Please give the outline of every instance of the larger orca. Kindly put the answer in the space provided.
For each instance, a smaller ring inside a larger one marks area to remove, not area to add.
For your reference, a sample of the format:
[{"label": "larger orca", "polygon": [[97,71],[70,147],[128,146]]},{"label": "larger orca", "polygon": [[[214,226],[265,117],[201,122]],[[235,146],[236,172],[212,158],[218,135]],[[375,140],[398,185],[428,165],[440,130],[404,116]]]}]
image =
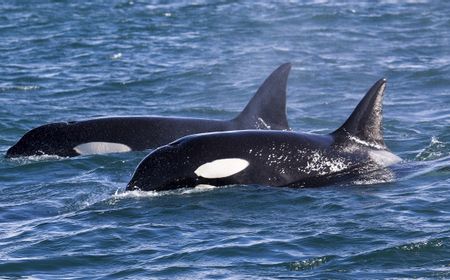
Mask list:
[{"label": "larger orca", "polygon": [[55,155],[65,157],[90,154],[98,154],[155,148],[169,143],[181,137],[195,133],[249,129],[264,129],[285,130],[289,129],[286,113],[286,92],[287,80],[291,67],[289,62],[278,67],[264,82],[244,109],[236,118],[227,121],[189,118],[159,117],[111,117],[72,122],[63,122],[47,124],[33,129],[28,132],[13,146],[6,153],[7,158],[38,155]]},{"label": "larger orca", "polygon": [[279,187],[280,186],[301,187],[320,186],[382,169],[399,161],[401,159],[389,151],[384,142],[382,130],[382,101],[387,80],[381,79],[373,85],[348,119],[339,129],[327,135],[308,134],[289,131],[258,131],[254,130],[210,133],[188,136],[153,151],[140,163],[127,187],[128,190],[160,191],[202,185],[220,186],[234,184],[255,184]]}]

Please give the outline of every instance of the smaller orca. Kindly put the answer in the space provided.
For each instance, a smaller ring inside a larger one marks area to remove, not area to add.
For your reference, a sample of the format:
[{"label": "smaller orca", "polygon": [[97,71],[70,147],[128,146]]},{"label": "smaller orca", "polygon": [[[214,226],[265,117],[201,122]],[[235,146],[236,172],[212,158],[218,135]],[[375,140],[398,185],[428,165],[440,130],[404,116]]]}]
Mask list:
[{"label": "smaller orca", "polygon": [[381,79],[373,85],[348,119],[339,129],[327,135],[319,135],[286,131],[259,131],[253,130],[209,133],[187,136],[153,151],[137,167],[131,180],[127,186],[127,190],[160,191],[186,187],[190,188],[202,185],[218,186],[234,184],[255,184],[271,186],[308,187],[319,186],[344,180],[379,170],[398,162],[400,158],[390,152],[384,143],[382,129],[382,101],[387,80]]},{"label": "smaller orca", "polygon": [[285,63],[280,66],[267,78],[241,113],[234,119],[225,121],[189,118],[161,117],[154,116],[146,117],[111,117],[72,122],[63,122],[47,124],[33,129],[28,132],[14,145],[7,151],[6,158],[40,155],[53,155],[65,157],[71,157],[79,155],[98,154],[118,152],[127,152],[133,150],[142,150],[159,147],[186,135],[205,132],[251,129],[266,129],[285,130],[289,129],[286,113],[286,94],[287,80],[291,67],[291,63]]}]

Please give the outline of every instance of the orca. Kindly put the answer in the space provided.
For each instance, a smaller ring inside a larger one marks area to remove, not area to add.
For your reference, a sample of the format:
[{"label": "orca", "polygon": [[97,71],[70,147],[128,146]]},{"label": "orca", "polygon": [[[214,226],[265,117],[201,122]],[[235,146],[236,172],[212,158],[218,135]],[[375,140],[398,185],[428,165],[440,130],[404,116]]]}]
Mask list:
[{"label": "orca", "polygon": [[187,136],[155,150],[151,153],[139,164],[125,190],[160,191],[200,186],[249,185],[253,184],[279,187],[312,187],[325,185],[383,169],[400,161],[400,158],[389,151],[384,142],[382,130],[382,102],[387,80],[381,79],[373,85],[344,124],[338,130],[326,135],[320,135],[287,131],[261,131],[253,130],[209,133]]},{"label": "orca", "polygon": [[28,132],[14,145],[6,153],[6,157],[10,158],[26,156],[53,155],[64,157],[70,157],[81,155],[136,151],[155,148],[169,143],[183,136],[197,133],[219,131],[250,129],[263,129],[288,130],[289,126],[286,116],[286,94],[287,80],[291,67],[291,63],[285,63],[278,67],[264,82],[244,109],[236,118],[224,121],[218,120],[151,116],[147,117],[138,116],[134,117],[109,117],[70,122],[62,122],[47,124],[33,129]]}]

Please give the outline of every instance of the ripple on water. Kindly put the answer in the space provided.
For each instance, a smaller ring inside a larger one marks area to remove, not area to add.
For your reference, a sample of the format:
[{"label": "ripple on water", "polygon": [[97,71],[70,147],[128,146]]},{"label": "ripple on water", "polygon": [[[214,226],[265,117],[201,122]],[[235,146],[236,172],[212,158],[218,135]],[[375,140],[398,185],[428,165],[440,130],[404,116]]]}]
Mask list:
[{"label": "ripple on water", "polygon": [[344,4],[330,1],[244,2],[216,1],[184,1],[173,3],[113,0],[77,3],[65,1],[32,3],[13,1],[0,5],[0,109],[0,150],[3,154],[29,129],[46,123],[115,115],[166,115],[228,119],[240,112],[265,77],[279,64],[290,61],[294,65],[289,78],[287,106],[289,121],[294,130],[328,133],[343,123],[370,84],[382,77],[389,78],[384,110],[384,130],[386,142],[392,151],[404,159],[387,176],[381,171],[359,181],[313,189],[272,188],[252,185],[217,188],[204,187],[157,193],[124,190],[136,166],[149,151],[70,158],[39,157],[13,160],[0,159],[0,277],[49,279],[70,278],[221,278],[268,279],[292,278],[349,279],[450,278],[449,217],[449,81],[450,73],[448,49],[450,6],[444,1],[383,1],[379,3],[349,1]]}]

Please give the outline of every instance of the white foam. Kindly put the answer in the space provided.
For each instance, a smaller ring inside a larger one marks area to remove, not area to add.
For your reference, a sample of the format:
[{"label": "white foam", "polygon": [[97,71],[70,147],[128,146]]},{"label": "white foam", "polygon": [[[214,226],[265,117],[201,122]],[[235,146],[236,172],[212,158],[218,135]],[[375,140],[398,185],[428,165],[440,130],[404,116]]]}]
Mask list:
[{"label": "white foam", "polygon": [[64,157],[56,155],[50,155],[44,154],[42,155],[25,156],[10,158],[8,158],[8,160],[19,163],[20,164],[27,164],[32,162],[41,161],[54,160],[58,160],[67,159],[67,157]]},{"label": "white foam", "polygon": [[397,180],[396,175],[396,173],[389,168],[380,168],[380,169],[372,171],[370,171],[367,173],[360,174],[352,179],[351,184],[358,185],[369,185],[382,184],[394,182]]},{"label": "white foam", "polygon": [[83,155],[101,154],[110,153],[116,153],[127,152],[132,151],[130,147],[126,145],[118,143],[104,142],[91,142],[87,143],[81,144],[73,148],[78,154]]},{"label": "white foam", "polygon": [[118,52],[120,53],[113,54],[111,57],[111,59],[116,60],[120,59],[121,57],[122,59],[122,53]]},{"label": "white foam", "polygon": [[436,159],[442,157],[446,155],[446,145],[445,143],[440,141],[434,136],[433,137],[432,135],[430,144],[419,152],[416,156],[415,158],[419,160],[431,160]]},{"label": "white foam", "polygon": [[218,178],[223,178],[231,176],[243,170],[249,166],[249,162],[243,159],[237,158],[227,158],[215,160],[211,162],[206,163],[198,167],[194,172],[198,176],[205,178],[211,179]]},{"label": "white foam", "polygon": [[113,196],[113,198],[119,199],[126,198],[132,198],[151,197],[156,197],[161,196],[165,194],[165,192],[149,191],[134,190],[132,191],[126,191],[122,192],[116,191],[116,192]]},{"label": "white foam", "polygon": [[[144,191],[140,190],[126,191],[117,190],[112,197],[115,199],[134,198],[151,198],[169,195],[179,195],[196,193],[200,193],[210,191],[216,189],[217,187],[211,185],[205,184],[200,184],[193,188],[184,188],[172,190],[160,191]],[[225,187],[220,187],[223,188]]]},{"label": "white foam", "polygon": [[182,189],[180,194],[184,194],[199,193],[213,190],[218,188],[212,185],[204,184],[200,184],[195,187],[191,189],[185,189],[187,188]]}]

